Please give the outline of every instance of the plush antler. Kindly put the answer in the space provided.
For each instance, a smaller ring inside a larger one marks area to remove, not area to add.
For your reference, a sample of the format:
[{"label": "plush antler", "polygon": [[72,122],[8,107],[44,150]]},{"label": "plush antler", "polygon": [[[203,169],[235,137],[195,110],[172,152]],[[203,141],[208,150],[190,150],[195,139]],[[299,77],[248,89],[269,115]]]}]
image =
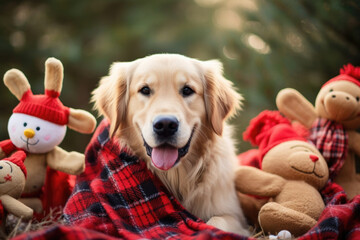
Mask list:
[{"label": "plush antler", "polygon": [[276,104],[279,111],[292,121],[296,120],[305,126],[305,127],[310,128],[317,117],[317,112],[316,114],[315,108],[301,93],[294,89],[290,88],[285,88],[280,91],[276,97]]},{"label": "plush antler", "polygon": [[8,88],[13,95],[19,100],[21,99],[24,94],[25,93],[29,90],[31,89],[28,81],[24,74],[19,70],[17,69],[11,69],[6,72],[4,76],[4,83]]},{"label": "plush antler", "polygon": [[88,112],[80,109],[76,109],[70,108],[68,127],[72,129],[81,133],[89,134],[93,132],[96,126],[96,120],[94,116]]}]

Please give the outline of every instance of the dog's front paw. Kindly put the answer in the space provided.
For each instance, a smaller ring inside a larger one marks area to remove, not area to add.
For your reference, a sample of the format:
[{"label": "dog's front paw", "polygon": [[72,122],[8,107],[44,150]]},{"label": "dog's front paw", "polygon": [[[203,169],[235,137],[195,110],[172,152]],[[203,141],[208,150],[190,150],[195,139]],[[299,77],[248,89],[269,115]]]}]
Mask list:
[{"label": "dog's front paw", "polygon": [[208,225],[211,225],[224,231],[231,232],[245,236],[249,236],[250,235],[249,231],[242,226],[241,225],[237,219],[231,216],[213,216],[215,217],[211,217],[207,222]]}]

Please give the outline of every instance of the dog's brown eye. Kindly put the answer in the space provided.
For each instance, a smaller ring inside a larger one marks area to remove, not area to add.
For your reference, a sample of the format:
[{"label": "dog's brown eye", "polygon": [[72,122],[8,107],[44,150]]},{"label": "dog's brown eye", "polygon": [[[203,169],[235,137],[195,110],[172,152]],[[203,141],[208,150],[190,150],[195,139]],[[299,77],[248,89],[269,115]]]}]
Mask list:
[{"label": "dog's brown eye", "polygon": [[194,92],[194,90],[187,86],[185,86],[181,91],[181,93],[184,97],[192,95]]},{"label": "dog's brown eye", "polygon": [[151,91],[149,87],[146,86],[142,88],[139,90],[140,93],[146,96],[150,95]]}]

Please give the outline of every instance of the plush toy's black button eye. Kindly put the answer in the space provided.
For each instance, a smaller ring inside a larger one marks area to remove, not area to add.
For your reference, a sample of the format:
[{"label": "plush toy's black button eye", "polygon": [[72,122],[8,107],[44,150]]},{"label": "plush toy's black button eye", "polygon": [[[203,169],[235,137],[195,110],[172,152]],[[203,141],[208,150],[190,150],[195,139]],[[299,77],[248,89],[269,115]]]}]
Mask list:
[{"label": "plush toy's black button eye", "polygon": [[360,97],[358,95],[356,98],[357,103],[358,102],[360,101]]},{"label": "plush toy's black button eye", "polygon": [[26,127],[27,125],[26,121],[25,123],[24,121],[23,126]]},{"label": "plush toy's black button eye", "polygon": [[333,92],[333,89],[330,89],[329,92]]},{"label": "plush toy's black button eye", "polygon": [[40,131],[40,127],[36,127],[36,130],[39,131]]},{"label": "plush toy's black button eye", "polygon": [[0,165],[0,169],[3,169],[2,165],[1,167]]}]

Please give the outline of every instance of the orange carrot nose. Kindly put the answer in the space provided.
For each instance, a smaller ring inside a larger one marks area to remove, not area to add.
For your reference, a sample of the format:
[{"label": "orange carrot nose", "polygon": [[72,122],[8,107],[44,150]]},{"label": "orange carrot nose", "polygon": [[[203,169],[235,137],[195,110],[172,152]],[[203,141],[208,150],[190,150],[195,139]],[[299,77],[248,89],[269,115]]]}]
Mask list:
[{"label": "orange carrot nose", "polygon": [[29,128],[24,130],[24,135],[28,138],[33,138],[35,134],[35,131]]},{"label": "orange carrot nose", "polygon": [[310,159],[314,162],[318,161],[319,157],[315,155],[310,155]]}]

